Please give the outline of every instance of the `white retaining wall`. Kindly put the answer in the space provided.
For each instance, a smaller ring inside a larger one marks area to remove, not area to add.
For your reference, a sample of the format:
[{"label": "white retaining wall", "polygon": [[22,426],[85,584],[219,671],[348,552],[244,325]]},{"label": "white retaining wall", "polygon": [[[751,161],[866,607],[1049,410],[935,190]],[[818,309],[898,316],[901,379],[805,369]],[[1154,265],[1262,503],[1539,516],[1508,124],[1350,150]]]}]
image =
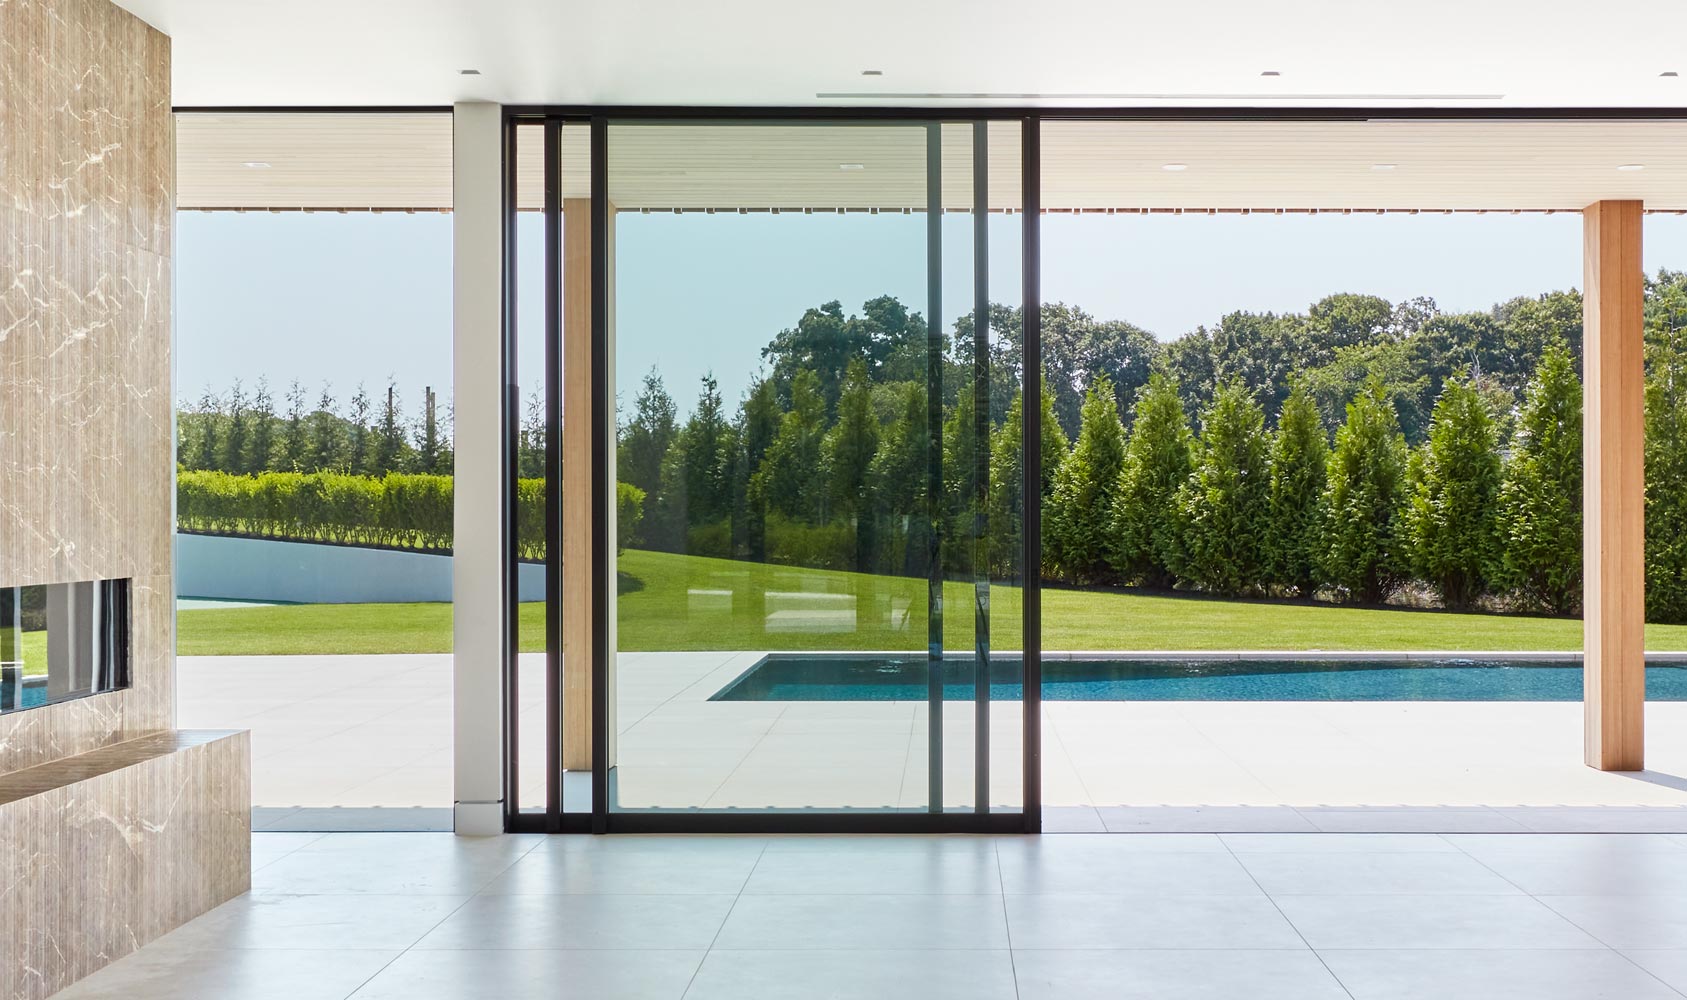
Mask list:
[{"label": "white retaining wall", "polygon": [[[364,603],[447,602],[452,600],[452,561],[451,556],[375,548],[177,533],[176,538],[176,592],[181,597],[308,603]],[[543,565],[521,562],[518,571],[521,601],[543,600],[545,589]]]}]

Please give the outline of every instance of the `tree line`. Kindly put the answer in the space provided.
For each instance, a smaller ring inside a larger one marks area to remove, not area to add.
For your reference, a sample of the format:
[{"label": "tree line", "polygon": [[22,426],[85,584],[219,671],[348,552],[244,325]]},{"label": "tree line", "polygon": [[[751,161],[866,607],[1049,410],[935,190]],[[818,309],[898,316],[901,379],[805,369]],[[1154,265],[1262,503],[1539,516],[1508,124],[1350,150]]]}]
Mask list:
[{"label": "tree line", "polygon": [[186,469],[255,476],[266,472],[329,473],[381,477],[394,473],[451,475],[454,460],[448,402],[442,407],[432,387],[424,388],[419,414],[407,418],[397,385],[390,380],[383,394],[374,398],[361,383],[343,408],[328,384],[322,387],[313,401],[302,384],[295,380],[278,402],[265,379],[260,378],[249,391],[239,379],[223,394],[207,388],[197,401],[178,406],[178,463]]},{"label": "tree line", "polygon": [[[1044,306],[1043,470],[1044,579],[1083,586],[1138,586],[1219,594],[1375,602],[1432,598],[1443,605],[1572,614],[1579,610],[1581,571],[1581,296],[1573,290],[1511,300],[1481,312],[1444,314],[1427,298],[1394,304],[1373,296],[1332,295],[1294,314],[1238,312],[1171,342],[1059,303]],[[931,343],[922,316],[883,296],[848,316],[836,301],[810,310],[763,349],[764,368],[731,414],[709,375],[684,419],[656,371],[647,374],[619,433],[618,476],[647,494],[638,545],[669,551],[879,573],[926,575],[936,558],[943,573],[1017,579],[1023,514],[1018,310],[992,307],[988,384],[975,387],[970,316]],[[1663,271],[1647,280],[1647,473],[1648,615],[1660,622],[1687,617],[1687,379],[1687,275]]]}]

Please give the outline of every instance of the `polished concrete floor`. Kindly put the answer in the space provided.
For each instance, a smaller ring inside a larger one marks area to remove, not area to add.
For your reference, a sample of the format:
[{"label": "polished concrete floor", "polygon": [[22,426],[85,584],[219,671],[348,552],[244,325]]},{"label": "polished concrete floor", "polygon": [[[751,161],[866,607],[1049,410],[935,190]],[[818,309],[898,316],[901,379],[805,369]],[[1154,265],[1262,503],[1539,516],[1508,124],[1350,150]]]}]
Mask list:
[{"label": "polished concrete floor", "polygon": [[1039,837],[511,837],[471,839],[427,834],[256,834],[253,890],[60,994],[67,1000],[342,1000],[471,1000],[531,996],[631,998],[1146,998],[1556,1000],[1679,998],[1687,994],[1687,837],[1673,835],[1481,834],[1050,834]]},{"label": "polished concrete floor", "polygon": [[[1571,829],[1687,831],[1687,702],[1648,703],[1648,773],[1601,773],[1582,764],[1582,707],[1574,702],[1060,702],[1044,705],[1043,794],[1046,805],[1101,810],[1087,818],[1091,829],[1136,829],[1153,808],[1158,829],[1316,830],[1296,809],[1438,809],[1411,830],[1541,829],[1496,818],[1485,810],[1648,809],[1640,825],[1594,817]],[[760,656],[753,653],[637,653],[620,657],[618,800],[624,808],[918,807],[925,805],[928,725],[925,704],[902,702],[717,702],[707,700]],[[254,804],[278,810],[304,807],[301,816],[265,815],[263,822],[291,828],[339,829],[328,807],[451,807],[451,656],[422,654],[378,656],[182,657],[179,662],[179,725],[191,728],[251,728]],[[543,656],[522,656],[522,801],[543,803]],[[996,804],[1018,803],[1020,705],[1001,702],[992,715]],[[945,714],[945,785],[952,806],[971,805],[972,719],[970,709]],[[417,817],[374,816],[348,828],[384,823],[409,828]],[[1203,825],[1221,809],[1248,808],[1220,827]],[[1130,824],[1114,823],[1121,806],[1136,811]]]}]

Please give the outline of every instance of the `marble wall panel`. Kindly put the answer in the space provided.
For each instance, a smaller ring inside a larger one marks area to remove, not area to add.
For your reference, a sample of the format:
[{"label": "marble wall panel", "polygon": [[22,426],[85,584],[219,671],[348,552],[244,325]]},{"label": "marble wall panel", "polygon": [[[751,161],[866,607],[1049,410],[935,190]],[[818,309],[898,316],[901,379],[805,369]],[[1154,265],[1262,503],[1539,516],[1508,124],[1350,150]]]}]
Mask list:
[{"label": "marble wall panel", "polygon": [[174,622],[170,597],[173,451],[170,307],[174,160],[169,39],[108,0],[0,0],[0,566],[0,585],[11,586],[110,578],[132,578],[131,690],[0,716],[0,774],[172,726]]}]

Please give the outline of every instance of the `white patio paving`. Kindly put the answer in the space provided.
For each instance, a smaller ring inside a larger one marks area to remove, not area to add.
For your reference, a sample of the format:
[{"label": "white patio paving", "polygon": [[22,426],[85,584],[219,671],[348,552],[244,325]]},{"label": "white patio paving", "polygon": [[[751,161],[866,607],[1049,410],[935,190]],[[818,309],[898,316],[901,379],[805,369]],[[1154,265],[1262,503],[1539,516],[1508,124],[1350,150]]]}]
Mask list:
[{"label": "white patio paving", "polygon": [[[1573,703],[1450,702],[1057,702],[1044,705],[1043,794],[1050,811],[1051,825],[1093,829],[1180,828],[1274,829],[1373,828],[1379,814],[1401,829],[1599,828],[1602,815],[1621,827],[1687,829],[1687,703],[1648,704],[1648,772],[1600,773],[1581,764],[1581,705]],[[619,656],[617,802],[629,808],[921,808],[926,802],[927,712],[923,702],[711,702],[707,699],[758,658],[758,653],[632,653]],[[447,807],[451,804],[451,657],[443,655],[182,657],[179,681],[180,726],[250,728],[253,732],[253,801],[258,807]],[[522,656],[522,799],[542,803],[542,656]],[[992,796],[996,805],[1018,804],[1020,703],[993,705]],[[952,806],[971,805],[972,705],[960,701],[945,714],[945,797]]]}]

